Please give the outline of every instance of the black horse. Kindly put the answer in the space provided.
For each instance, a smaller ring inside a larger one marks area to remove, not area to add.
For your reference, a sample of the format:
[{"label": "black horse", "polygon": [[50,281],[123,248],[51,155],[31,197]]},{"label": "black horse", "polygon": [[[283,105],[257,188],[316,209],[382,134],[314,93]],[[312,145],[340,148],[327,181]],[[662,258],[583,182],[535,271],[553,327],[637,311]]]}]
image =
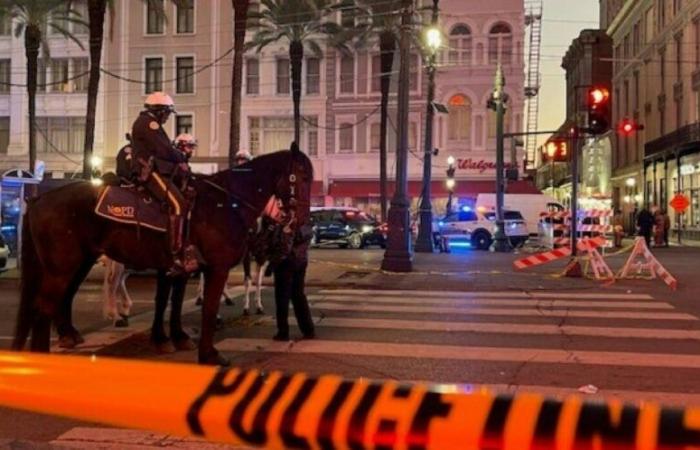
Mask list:
[{"label": "black horse", "polygon": [[[22,276],[21,299],[12,349],[22,350],[31,331],[31,350],[36,351],[49,351],[51,324],[55,324],[61,336],[75,336],[76,341],[80,339],[78,331],[73,327],[71,314],[73,297],[97,259],[102,254],[137,269],[167,269],[172,265],[172,259],[165,234],[107,220],[94,213],[99,191],[88,182],[80,182],[50,191],[33,200],[28,206],[24,219],[22,243]],[[229,362],[220,355],[213,345],[213,341],[219,302],[230,269],[240,261],[246,250],[246,237],[272,194],[280,199],[290,219],[290,228],[294,229],[308,220],[313,169],[311,162],[293,142],[291,150],[264,155],[234,170],[227,170],[193,181],[197,195],[192,211],[190,226],[190,241],[200,252],[204,260],[205,289],[198,359],[200,363],[225,365]],[[186,336],[181,329],[176,331],[175,338]]]}]

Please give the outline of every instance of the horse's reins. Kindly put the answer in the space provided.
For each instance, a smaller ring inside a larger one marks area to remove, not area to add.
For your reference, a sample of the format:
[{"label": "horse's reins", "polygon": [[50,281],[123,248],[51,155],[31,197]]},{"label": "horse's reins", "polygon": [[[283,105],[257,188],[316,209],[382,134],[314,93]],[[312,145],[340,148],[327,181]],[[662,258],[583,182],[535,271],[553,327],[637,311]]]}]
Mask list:
[{"label": "horse's reins", "polygon": [[203,182],[209,185],[219,191],[225,194],[234,201],[233,207],[238,207],[236,206],[241,205],[253,211],[257,211],[257,207],[253,205],[249,202],[235,195],[224,187],[214,182],[207,179],[202,179]]}]

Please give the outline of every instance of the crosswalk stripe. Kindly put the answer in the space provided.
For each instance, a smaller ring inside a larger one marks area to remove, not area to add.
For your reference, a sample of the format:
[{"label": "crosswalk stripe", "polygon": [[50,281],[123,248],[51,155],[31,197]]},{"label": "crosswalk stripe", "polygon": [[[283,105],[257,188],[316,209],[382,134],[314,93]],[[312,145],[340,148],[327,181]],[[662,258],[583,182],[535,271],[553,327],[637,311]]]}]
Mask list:
[{"label": "crosswalk stripe", "polygon": [[326,289],[318,291],[321,294],[340,295],[373,296],[371,297],[388,296],[400,296],[404,297],[419,296],[424,296],[458,298],[537,298],[548,299],[552,298],[559,299],[597,299],[610,300],[615,299],[638,300],[653,300],[652,295],[644,294],[577,292],[551,292],[531,291],[527,292],[517,291],[499,291],[495,292],[465,291],[394,290],[341,289]]},{"label": "crosswalk stripe", "polygon": [[698,318],[685,313],[667,312],[604,311],[569,310],[565,309],[556,310],[548,309],[523,309],[509,308],[458,307],[403,305],[353,304],[320,301],[311,303],[313,307],[327,310],[365,312],[425,313],[430,314],[454,314],[500,316],[558,317],[580,318],[660,320],[694,321]]},{"label": "crosswalk stripe", "polygon": [[349,302],[374,302],[404,304],[440,305],[448,304],[455,305],[483,305],[506,306],[531,306],[554,307],[591,308],[593,307],[629,309],[629,308],[646,309],[675,309],[673,305],[664,302],[612,301],[586,301],[547,299],[539,300],[528,299],[474,298],[451,298],[443,297],[435,298],[429,295],[422,297],[395,297],[389,296],[365,297],[323,294],[323,295],[312,294],[307,296],[309,300],[315,300]]},{"label": "crosswalk stripe", "polygon": [[[652,328],[605,327],[545,324],[520,324],[516,326],[512,324],[471,322],[450,322],[419,320],[389,319],[324,317],[316,320],[318,328],[332,327],[339,328],[426,331],[493,333],[519,335],[558,335],[621,338],[636,338],[670,340],[700,340],[700,331]],[[271,317],[265,317],[256,322],[263,325],[275,325],[275,320]]]},{"label": "crosswalk stripe", "polygon": [[611,366],[700,369],[700,355],[594,351],[564,350],[529,348],[511,348],[418,344],[390,343],[385,342],[306,340],[293,343],[271,341],[265,339],[229,338],[220,342],[217,346],[220,350],[231,352],[258,352],[308,354],[325,354],[382,357],[393,357],[430,360],[432,359],[470,361],[525,362],[529,363],[594,365]]}]

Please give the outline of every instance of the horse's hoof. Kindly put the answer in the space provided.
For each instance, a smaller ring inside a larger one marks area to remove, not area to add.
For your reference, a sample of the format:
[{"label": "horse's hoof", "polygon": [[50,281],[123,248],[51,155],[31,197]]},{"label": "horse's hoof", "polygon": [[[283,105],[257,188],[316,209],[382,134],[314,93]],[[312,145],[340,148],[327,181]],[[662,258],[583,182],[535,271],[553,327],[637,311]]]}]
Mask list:
[{"label": "horse's hoof", "polygon": [[129,326],[128,316],[122,316],[122,317],[114,322],[114,326],[117,328],[124,328]]},{"label": "horse's hoof", "polygon": [[234,302],[233,301],[230,297],[226,296],[225,297],[224,301],[225,305],[230,306],[234,306]]},{"label": "horse's hoof", "polygon": [[243,315],[245,316],[249,316],[249,309],[245,308],[243,311]]},{"label": "horse's hoof", "polygon": [[218,366],[227,367],[230,365],[230,360],[222,355],[217,351],[206,355],[200,355],[198,360],[199,364],[206,365]]},{"label": "horse's hoof", "polygon": [[175,345],[169,340],[161,342],[154,342],[153,344],[155,349],[158,354],[167,354],[174,353],[176,350]]},{"label": "horse's hoof", "polygon": [[203,303],[203,299],[200,295],[199,297],[197,297],[195,304],[197,306],[201,306]]},{"label": "horse's hoof", "polygon": [[264,310],[261,308],[257,308],[256,313],[258,315],[262,315],[264,314]]},{"label": "horse's hoof", "polygon": [[224,326],[224,322],[222,316],[218,315],[217,314],[216,321],[216,330],[221,330]]},{"label": "horse's hoof", "polygon": [[58,344],[60,348],[64,348],[69,349],[75,348],[79,343],[76,338],[75,336],[67,335],[63,336],[60,336],[59,339]]},{"label": "horse's hoof", "polygon": [[183,339],[175,340],[174,343],[175,348],[179,351],[191,351],[196,349],[197,347],[195,343],[188,337]]}]

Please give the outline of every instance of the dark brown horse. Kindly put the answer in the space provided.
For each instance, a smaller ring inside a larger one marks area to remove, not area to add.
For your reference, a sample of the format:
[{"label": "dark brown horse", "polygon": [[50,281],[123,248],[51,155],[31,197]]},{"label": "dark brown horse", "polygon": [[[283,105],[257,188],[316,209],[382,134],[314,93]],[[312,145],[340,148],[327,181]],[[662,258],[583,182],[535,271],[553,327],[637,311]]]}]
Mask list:
[{"label": "dark brown horse", "polygon": [[[22,242],[22,280],[21,297],[13,348],[23,350],[30,332],[32,351],[49,351],[51,324],[55,324],[61,336],[80,336],[72,324],[71,313],[73,297],[98,257],[103,254],[117,261],[138,269],[168,269],[173,261],[165,234],[104,219],[94,213],[99,191],[88,182],[71,184],[48,192],[31,202],[25,215]],[[230,269],[240,261],[246,250],[246,237],[272,194],[280,199],[291,220],[291,227],[295,228],[308,221],[310,190],[313,178],[313,170],[310,160],[292,143],[292,149],[261,156],[235,170],[226,170],[193,182],[198,194],[191,215],[190,240],[200,252],[204,260],[205,288],[198,362],[210,364],[229,364],[214,347],[213,340],[219,301]]]}]

